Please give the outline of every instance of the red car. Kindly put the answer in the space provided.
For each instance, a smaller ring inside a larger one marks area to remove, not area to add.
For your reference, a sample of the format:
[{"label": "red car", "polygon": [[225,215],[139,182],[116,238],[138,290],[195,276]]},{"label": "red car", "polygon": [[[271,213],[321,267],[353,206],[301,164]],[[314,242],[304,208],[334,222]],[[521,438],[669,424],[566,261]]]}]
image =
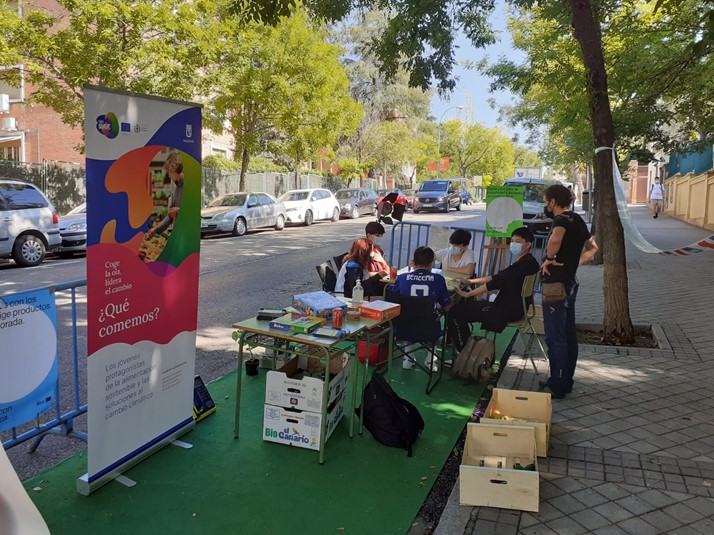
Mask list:
[{"label": "red car", "polygon": [[405,206],[408,206],[407,198],[401,190],[397,188],[392,189],[384,189],[377,192],[378,197],[377,204],[379,204],[386,195],[395,191],[398,195],[395,204],[401,204]]}]

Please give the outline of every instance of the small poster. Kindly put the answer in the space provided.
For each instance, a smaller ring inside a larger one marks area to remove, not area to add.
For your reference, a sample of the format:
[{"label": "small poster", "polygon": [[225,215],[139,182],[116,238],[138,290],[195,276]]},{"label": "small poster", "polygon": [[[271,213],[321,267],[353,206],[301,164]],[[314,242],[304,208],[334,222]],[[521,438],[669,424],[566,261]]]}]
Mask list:
[{"label": "small poster", "polygon": [[510,237],[513,231],[517,228],[523,226],[523,204],[524,188],[521,186],[492,186],[487,188],[486,199],[487,208],[486,213],[486,236],[497,238]]},{"label": "small poster", "polygon": [[0,297],[0,390],[0,432],[31,421],[53,406],[58,375],[57,352],[56,311],[54,295],[47,288]]}]

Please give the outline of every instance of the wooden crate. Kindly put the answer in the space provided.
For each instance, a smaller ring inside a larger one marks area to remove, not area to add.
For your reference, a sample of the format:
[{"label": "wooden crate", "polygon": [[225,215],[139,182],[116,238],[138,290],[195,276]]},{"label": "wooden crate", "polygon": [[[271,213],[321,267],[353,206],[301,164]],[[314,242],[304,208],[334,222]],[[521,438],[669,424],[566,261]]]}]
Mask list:
[{"label": "wooden crate", "polygon": [[[460,505],[494,507],[535,512],[539,511],[539,476],[535,446],[534,427],[512,425],[508,426],[469,423],[462,462],[460,469]],[[512,468],[517,461],[523,466],[535,464],[536,471],[516,470]]]},{"label": "wooden crate", "polygon": [[[536,449],[538,457],[547,457],[552,415],[551,395],[547,393],[501,389],[497,388],[493,390],[490,402],[480,422],[488,424],[505,425],[528,425],[535,427]],[[506,415],[509,419],[494,418],[494,411],[499,411],[501,415]]]}]

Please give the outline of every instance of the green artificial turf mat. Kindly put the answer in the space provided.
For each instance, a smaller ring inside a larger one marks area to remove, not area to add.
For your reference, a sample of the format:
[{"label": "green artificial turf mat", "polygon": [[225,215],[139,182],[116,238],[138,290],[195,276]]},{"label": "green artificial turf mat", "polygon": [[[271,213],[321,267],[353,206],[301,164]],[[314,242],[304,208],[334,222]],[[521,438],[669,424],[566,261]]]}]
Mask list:
[{"label": "green artificial turf mat", "polygon": [[[429,397],[424,394],[427,375],[418,369],[403,370],[396,360],[391,381],[396,391],[418,407],[425,421],[425,430],[414,446],[414,457],[408,458],[405,450],[389,448],[377,443],[366,430],[352,439],[348,438],[350,393],[348,389],[345,416],[327,443],[325,465],[319,465],[316,451],[261,441],[265,370],[256,378],[243,376],[241,438],[234,441],[235,373],[207,385],[219,409],[181,439],[194,445],[189,451],[169,445],[124,474],[139,484],[129,489],[113,481],[86,498],[75,491],[76,478],[86,472],[86,450],[26,481],[24,485],[47,522],[53,535],[72,534],[271,534],[406,534],[485,387],[448,378],[447,373]],[[513,329],[498,336],[497,353],[499,358],[512,339]]]}]

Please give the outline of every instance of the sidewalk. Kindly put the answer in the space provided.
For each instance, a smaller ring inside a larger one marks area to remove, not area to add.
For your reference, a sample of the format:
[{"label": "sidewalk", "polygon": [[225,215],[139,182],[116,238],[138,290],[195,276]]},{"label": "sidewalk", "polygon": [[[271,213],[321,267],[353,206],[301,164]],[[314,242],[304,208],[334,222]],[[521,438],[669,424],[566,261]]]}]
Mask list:
[{"label": "sidewalk", "polygon": [[[658,324],[667,339],[662,349],[634,349],[581,345],[574,392],[564,400],[553,400],[553,421],[548,459],[539,459],[541,508],[537,514],[497,509],[459,506],[458,481],[436,529],[435,535],[534,534],[714,534],[714,392],[714,333],[712,307],[714,292],[714,252],[676,258],[641,253],[628,245],[628,265],[631,316],[634,324]],[[713,233],[666,217],[653,220],[644,207],[630,207],[631,214],[645,238],[661,248],[682,247]],[[594,265],[579,269],[580,290],[576,306],[578,322],[602,322],[602,269]],[[548,366],[541,358],[536,360],[541,375],[535,375],[529,362],[519,356],[519,341],[497,386],[505,388],[535,391],[538,380],[547,378]]]}]

